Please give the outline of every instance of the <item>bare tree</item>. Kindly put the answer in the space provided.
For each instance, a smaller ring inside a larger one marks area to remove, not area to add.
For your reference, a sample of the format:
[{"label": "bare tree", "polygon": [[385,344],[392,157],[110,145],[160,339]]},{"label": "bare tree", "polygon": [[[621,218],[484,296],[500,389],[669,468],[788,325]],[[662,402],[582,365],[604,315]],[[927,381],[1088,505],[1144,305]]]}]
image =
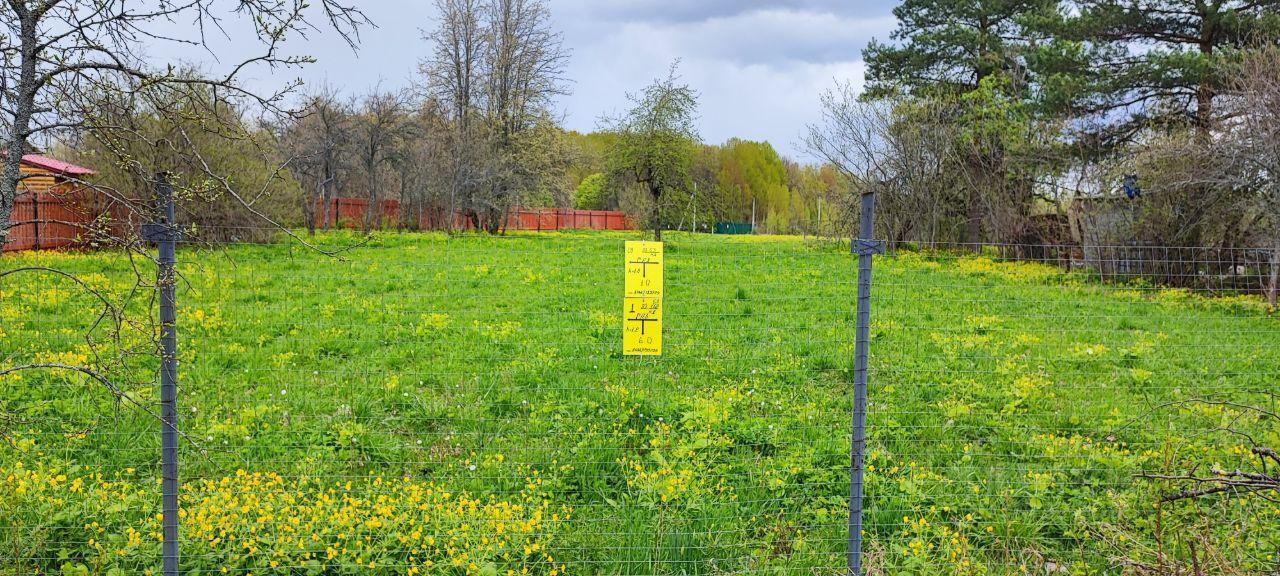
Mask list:
[{"label": "bare tree", "polygon": [[[1275,307],[1280,289],[1280,183],[1275,176],[1280,173],[1280,47],[1265,46],[1243,51],[1218,100],[1223,118],[1209,141],[1188,127],[1149,139],[1131,161],[1147,178],[1148,184],[1160,192],[1143,198],[1134,214],[1130,235],[1167,246],[1188,246],[1195,240],[1212,239],[1229,250],[1241,245],[1262,246],[1272,254],[1266,265],[1265,293],[1270,304]],[[1226,266],[1235,267],[1234,258],[1217,258]],[[1193,271],[1181,271],[1180,275],[1195,278]],[[1179,259],[1194,262],[1194,255]]]},{"label": "bare tree", "polygon": [[1280,289],[1280,80],[1280,48],[1270,44],[1247,52],[1241,60],[1229,86],[1229,108],[1237,120],[1230,140],[1237,162],[1244,165],[1236,172],[1248,175],[1243,180],[1253,185],[1260,219],[1265,221],[1268,239],[1272,254],[1267,289],[1268,301],[1272,307],[1277,306]]},{"label": "bare tree", "polygon": [[555,97],[566,94],[563,71],[568,55],[562,45],[562,36],[550,28],[550,11],[542,0],[492,0],[484,7],[487,21],[485,62],[487,118],[495,125],[498,146],[508,146],[515,135],[533,126],[552,105]]},{"label": "bare tree", "polygon": [[363,171],[368,203],[364,225],[366,231],[381,225],[383,192],[380,171],[394,162],[404,152],[404,144],[415,129],[410,117],[410,106],[406,97],[399,93],[375,91],[364,98],[353,120],[356,153]]},{"label": "bare tree", "polygon": [[[333,200],[342,186],[342,179],[351,171],[352,113],[349,106],[341,100],[332,88],[323,88],[308,98],[305,115],[288,124],[280,138],[286,153],[293,158],[290,168],[299,178],[306,192],[303,208],[307,229],[313,234],[318,222],[323,229],[331,228],[335,223]],[[317,208],[323,211],[319,214],[315,213]]]},{"label": "bare tree", "polygon": [[[264,227],[291,233],[264,205],[263,198],[280,184],[283,168],[268,162],[275,148],[268,135],[245,120],[246,109],[258,115],[289,117],[294,111],[287,102],[297,83],[264,94],[241,85],[240,77],[253,67],[292,68],[312,62],[310,56],[282,54],[284,40],[319,30],[307,20],[317,16],[354,46],[360,27],[370,23],[356,7],[334,0],[321,0],[313,5],[303,0],[194,0],[143,2],[128,0],[9,0],[0,9],[0,20],[8,29],[0,41],[0,132],[5,137],[0,185],[0,244],[9,235],[17,192],[25,179],[20,170],[23,155],[36,143],[91,143],[114,172],[112,183],[78,182],[143,221],[158,220],[151,187],[170,177],[155,172],[173,170],[184,177],[174,180],[176,195],[186,201],[175,225],[195,213],[214,212],[213,222],[227,222],[222,212],[230,203]],[[0,283],[30,278],[67,283],[102,310],[95,322],[81,327],[90,357],[79,363],[42,361],[29,345],[12,346],[0,360],[0,377],[26,371],[81,374],[116,401],[159,419],[153,405],[126,392],[148,386],[150,376],[136,370],[142,359],[153,360],[164,355],[158,341],[161,328],[152,312],[154,288],[173,287],[177,280],[171,272],[157,276],[148,244],[131,228],[119,228],[112,238],[132,267],[134,286],[120,294],[100,291],[76,275],[49,264],[0,269]],[[194,69],[139,56],[145,45],[164,55],[166,48],[193,47],[213,50],[207,38],[245,28],[261,48],[256,55],[231,65],[223,75],[209,75]],[[235,144],[233,158],[218,158],[215,138]],[[22,422],[23,415],[0,414],[0,423]],[[250,178],[240,178],[235,170],[252,166]],[[234,236],[238,223],[214,232]],[[257,160],[245,162],[240,152],[254,151]]]},{"label": "bare tree", "polygon": [[496,172],[485,194],[474,203],[484,212],[489,231],[494,233],[504,223],[506,212],[524,196],[538,191],[549,168],[547,155],[541,153],[555,140],[545,138],[549,133],[538,129],[549,124],[546,117],[555,97],[566,93],[562,73],[567,57],[560,34],[551,30],[549,9],[542,0],[491,0],[485,8],[487,25],[486,80],[486,119],[492,135],[491,149]]},{"label": "bare tree", "polygon": [[[297,85],[291,84],[276,92],[264,94],[242,87],[239,77],[257,64],[276,68],[301,66],[313,60],[309,56],[283,54],[280,46],[288,38],[315,30],[308,17],[321,17],[353,46],[360,26],[369,22],[360,10],[339,0],[321,0],[314,9],[304,0],[265,2],[250,0],[185,0],[178,2],[136,2],[129,0],[9,0],[0,12],[7,33],[0,43],[0,118],[3,122],[5,159],[0,179],[0,242],[8,235],[18,186],[22,180],[20,162],[32,142],[84,130],[104,132],[116,128],[98,121],[102,92],[111,92],[116,100],[128,100],[147,90],[175,91],[214,88],[222,98],[240,100],[270,111],[285,112],[284,99]],[[233,26],[249,28],[260,47],[256,54],[229,67],[224,75],[207,76],[139,56],[139,46],[151,45],[158,54],[166,47],[191,46],[210,50],[210,36],[229,33]]]},{"label": "bare tree", "polygon": [[410,137],[403,142],[401,151],[393,158],[391,165],[398,176],[403,222],[410,228],[425,227],[431,229],[442,229],[447,227],[446,221],[441,219],[449,207],[449,196],[447,192],[452,184],[453,157],[451,151],[450,128],[438,100],[428,97],[418,108],[409,121],[412,125]]},{"label": "bare tree", "polygon": [[445,103],[452,123],[455,164],[451,198],[455,210],[465,211],[475,227],[497,232],[501,227],[508,209],[519,202],[521,195],[538,190],[545,174],[530,172],[526,146],[549,142],[533,134],[544,125],[555,97],[565,93],[562,73],[567,57],[560,35],[551,29],[549,8],[543,0],[437,0],[441,23],[425,37],[434,46],[432,54],[421,66],[429,94]]},{"label": "bare tree", "polygon": [[[955,128],[940,105],[927,100],[895,98],[863,102],[852,85],[842,84],[822,96],[823,122],[808,128],[806,144],[812,154],[836,168],[850,180],[855,191],[875,190],[881,205],[877,219],[891,243],[912,240],[932,243],[953,236],[954,222],[968,202],[947,179],[955,162]],[[857,204],[856,198],[851,197],[844,200],[845,221],[852,225]]]},{"label": "bare tree", "polygon": [[436,28],[423,36],[432,46],[432,54],[419,65],[428,91],[444,105],[453,128],[451,135],[453,158],[448,225],[452,230],[454,214],[458,211],[460,201],[470,196],[477,174],[473,141],[475,130],[473,119],[480,107],[482,90],[480,80],[487,40],[482,28],[482,6],[480,0],[435,0],[440,20]]}]

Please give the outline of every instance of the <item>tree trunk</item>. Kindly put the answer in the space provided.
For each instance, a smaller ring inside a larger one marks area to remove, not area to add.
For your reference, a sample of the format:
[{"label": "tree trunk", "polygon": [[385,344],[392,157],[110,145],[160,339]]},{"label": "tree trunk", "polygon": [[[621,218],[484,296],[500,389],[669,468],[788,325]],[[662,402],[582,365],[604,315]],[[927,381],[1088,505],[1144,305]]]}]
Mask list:
[{"label": "tree trunk", "polygon": [[317,217],[316,212],[320,200],[317,193],[306,195],[303,201],[303,213],[309,236],[314,236],[316,231],[316,221]]},{"label": "tree trunk", "polygon": [[1278,301],[1278,296],[1280,296],[1280,239],[1277,239],[1275,246],[1273,246],[1270,270],[1270,277],[1267,294],[1267,298],[1269,303],[1272,308],[1276,308]]},{"label": "tree trunk", "polygon": [[976,182],[970,182],[970,187],[967,202],[965,237],[965,242],[972,251],[981,252],[982,228],[982,215],[981,195]]},{"label": "tree trunk", "polygon": [[336,176],[331,173],[329,181],[324,190],[325,213],[324,228],[328,230],[336,227],[338,215],[337,212],[336,199],[337,195],[335,190]]},{"label": "tree trunk", "polygon": [[328,230],[332,229],[335,224],[336,216],[335,212],[336,208],[332,191],[330,187],[326,187],[322,195],[324,205],[323,210],[323,229]]},{"label": "tree trunk", "polygon": [[486,209],[486,214],[488,218],[485,229],[488,234],[495,235],[501,231],[501,226],[503,217],[503,213],[497,208],[492,206]]},{"label": "tree trunk", "polygon": [[364,231],[369,233],[373,228],[375,211],[380,211],[377,200],[377,184],[376,171],[377,167],[376,163],[370,162],[366,162],[366,169],[368,172],[367,184],[368,188],[367,193],[367,205],[365,214]]},{"label": "tree trunk", "polygon": [[1196,97],[1197,101],[1197,108],[1195,122],[1197,135],[1203,144],[1212,142],[1212,121],[1214,92],[1209,85],[1202,83],[1198,88]]},{"label": "tree trunk", "polygon": [[[1196,96],[1196,106],[1195,124],[1197,134],[1202,143],[1207,145],[1212,142],[1213,106],[1213,101],[1216,95],[1216,90],[1210,77],[1203,77],[1197,87]],[[1207,59],[1212,58],[1214,53],[1214,38],[1209,19],[1205,18],[1203,26],[1199,46],[1200,53]]]},{"label": "tree trunk", "polygon": [[13,123],[8,133],[7,154],[4,163],[3,176],[0,180],[0,247],[4,244],[12,227],[12,215],[15,208],[18,185],[21,180],[21,162],[25,149],[27,135],[34,110],[34,102],[36,91],[37,22],[23,2],[18,12],[20,22],[21,64],[17,90],[17,101],[13,103]]},{"label": "tree trunk", "polygon": [[3,177],[0,181],[0,247],[6,243],[12,224],[12,215],[15,209],[16,202],[17,186],[20,179],[20,167],[22,147],[20,139],[14,137],[8,148],[8,155],[5,160]]}]

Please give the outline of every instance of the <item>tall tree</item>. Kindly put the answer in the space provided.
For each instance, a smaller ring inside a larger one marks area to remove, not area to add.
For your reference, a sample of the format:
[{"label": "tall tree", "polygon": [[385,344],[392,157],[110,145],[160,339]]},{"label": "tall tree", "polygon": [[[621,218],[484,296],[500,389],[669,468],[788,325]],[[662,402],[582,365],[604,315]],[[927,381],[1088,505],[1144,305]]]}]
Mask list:
[{"label": "tall tree", "polygon": [[1074,0],[1071,15],[1053,30],[1080,43],[1086,49],[1073,52],[1075,57],[1054,59],[1060,66],[1066,64],[1065,76],[1073,80],[1062,84],[1072,92],[1060,99],[1075,111],[1103,116],[1112,141],[1124,141],[1151,122],[1190,121],[1201,137],[1208,139],[1216,118],[1215,102],[1228,80],[1232,60],[1240,48],[1280,33],[1280,0]]},{"label": "tall tree", "polygon": [[543,185],[543,174],[529,172],[527,145],[555,145],[543,130],[555,97],[565,93],[562,73],[567,57],[560,34],[552,30],[549,10],[544,0],[436,0],[442,16],[439,25],[426,36],[434,46],[432,55],[421,64],[429,91],[448,106],[454,125],[456,167],[454,185],[457,208],[466,213],[475,225],[496,232],[502,224],[506,210],[519,201],[520,195],[534,193]]},{"label": "tall tree", "polygon": [[1228,89],[1233,98],[1235,116],[1242,119],[1235,128],[1229,149],[1235,150],[1236,163],[1242,164],[1235,172],[1255,176],[1247,189],[1254,191],[1258,218],[1266,224],[1263,243],[1269,240],[1271,251],[1270,267],[1266,289],[1269,304],[1275,309],[1280,302],[1280,181],[1276,176],[1280,171],[1280,47],[1272,45],[1248,53],[1241,59]]},{"label": "tall tree", "polygon": [[477,165],[474,142],[477,131],[473,119],[482,103],[482,70],[487,41],[482,24],[482,0],[435,0],[440,22],[436,28],[426,34],[424,39],[432,45],[431,54],[421,62],[420,68],[427,90],[443,104],[452,128],[450,135],[453,161],[447,224],[451,231],[455,213],[460,209],[460,205],[477,186],[476,182],[483,171]]},{"label": "tall tree", "polygon": [[565,94],[563,70],[568,55],[562,45],[561,34],[552,30],[549,9],[542,0],[491,0],[485,8],[487,27],[486,76],[485,81],[487,116],[496,127],[498,145],[507,145],[513,136],[537,123],[542,113],[552,106],[554,98]]},{"label": "tall tree", "polygon": [[[286,125],[280,138],[285,154],[290,156],[290,168],[305,188],[304,215],[308,229],[313,234],[318,222],[326,230],[335,224],[332,202],[342,185],[341,179],[350,172],[352,120],[351,108],[331,89],[323,88],[309,97],[305,115]],[[323,211],[317,215],[317,208]]]},{"label": "tall tree", "polygon": [[484,214],[483,220],[492,233],[505,224],[507,211],[526,197],[543,193],[549,169],[554,171],[552,158],[564,158],[563,152],[556,151],[560,142],[549,118],[554,97],[565,94],[563,70],[567,57],[560,34],[551,28],[549,8],[543,0],[490,0],[485,9],[488,36],[485,66],[485,117],[490,135],[490,150],[493,175],[483,193],[473,199],[473,209]]},{"label": "tall tree", "polygon": [[381,226],[383,193],[380,173],[384,167],[394,162],[403,151],[403,145],[415,127],[410,118],[410,107],[406,98],[401,94],[390,92],[374,92],[365,97],[353,119],[355,150],[364,174],[368,206],[365,215],[364,230],[372,230],[375,224]]},{"label": "tall tree", "polygon": [[[1280,47],[1269,45],[1243,51],[1237,63],[1230,68],[1229,80],[1221,87],[1223,98],[1221,111],[1225,119],[1216,125],[1211,142],[1187,136],[1178,141],[1170,138],[1160,145],[1146,146],[1145,155],[1169,158],[1154,169],[1163,184],[1159,200],[1153,207],[1157,210],[1163,202],[1178,201],[1177,189],[1183,188],[1223,190],[1211,213],[1196,218],[1209,219],[1207,223],[1197,222],[1199,228],[1225,230],[1228,235],[1251,236],[1245,240],[1254,246],[1268,248],[1271,255],[1268,263],[1261,267],[1266,276],[1264,287],[1269,303],[1274,307],[1280,297],[1280,183],[1275,176],[1280,170]],[[1186,223],[1178,219],[1176,230],[1187,229]],[[1234,267],[1237,261],[1233,252],[1227,263]]]},{"label": "tall tree", "polygon": [[[1086,155],[1106,154],[1132,144],[1146,147],[1144,141],[1189,127],[1202,146],[1210,146],[1225,114],[1220,113],[1219,102],[1242,48],[1258,41],[1273,39],[1280,30],[1280,0],[1074,0],[1056,30],[1076,42],[1080,49],[1035,63],[1061,80],[1045,92],[1049,99],[1070,112],[1091,118],[1079,148]],[[1177,246],[1199,246],[1214,243],[1235,245],[1238,233],[1215,235],[1210,222],[1215,215],[1226,215],[1235,190],[1209,182],[1186,183],[1163,188],[1163,198],[1149,198],[1146,205],[1158,202],[1166,204],[1169,217],[1160,227],[1164,242]]]},{"label": "tall tree", "polygon": [[[1057,9],[1057,0],[906,0],[893,10],[899,26],[891,35],[893,45],[872,41],[863,53],[868,66],[866,97],[876,98],[904,92],[919,97],[948,99],[961,105],[966,95],[998,87],[1019,98],[1028,87],[1026,54],[1033,41],[1034,29],[1029,23],[1048,17]],[[1003,188],[1008,177],[1002,151],[998,146],[969,146],[969,156],[962,160],[971,176],[966,208],[965,242],[975,246],[981,241],[984,212],[983,187]]]},{"label": "tall tree", "polygon": [[[306,18],[312,14],[333,25],[354,46],[356,30],[368,21],[358,9],[339,0],[322,0],[313,6],[305,2],[262,2],[255,0],[188,0],[180,2],[138,2],[131,0],[8,0],[0,10],[0,23],[6,31],[0,46],[0,130],[6,155],[0,175],[0,243],[9,232],[16,193],[21,180],[20,161],[32,143],[86,130],[107,134],[113,127],[97,120],[103,90],[114,92],[118,100],[170,92],[217,89],[219,97],[275,111],[285,111],[286,96],[296,85],[275,93],[263,93],[244,88],[239,79],[258,64],[275,68],[290,68],[313,61],[309,56],[284,54],[281,47],[287,39],[315,29]],[[231,64],[224,75],[199,74],[159,58],[145,58],[138,47],[149,44],[151,54],[165,54],[165,48],[192,45],[210,49],[208,31],[241,27],[252,34],[258,45],[249,58]],[[183,28],[169,25],[175,21],[189,24]],[[109,138],[130,138],[129,134],[114,134]]]},{"label": "tall tree", "polygon": [[917,96],[958,96],[977,89],[984,79],[997,73],[1012,74],[1021,69],[1023,53],[1031,40],[1028,22],[1055,9],[1056,0],[906,0],[893,10],[899,25],[891,35],[892,45],[873,40],[863,52],[867,65],[867,96],[875,98],[905,91]]},{"label": "tall tree", "polygon": [[699,136],[694,125],[698,103],[698,94],[680,79],[677,73],[677,64],[672,65],[666,78],[655,80],[639,94],[629,96],[633,106],[624,116],[607,121],[608,129],[617,134],[617,140],[609,156],[611,170],[643,186],[651,199],[651,224],[655,240],[661,241],[661,211],[663,194],[671,190],[685,187],[688,182]]}]

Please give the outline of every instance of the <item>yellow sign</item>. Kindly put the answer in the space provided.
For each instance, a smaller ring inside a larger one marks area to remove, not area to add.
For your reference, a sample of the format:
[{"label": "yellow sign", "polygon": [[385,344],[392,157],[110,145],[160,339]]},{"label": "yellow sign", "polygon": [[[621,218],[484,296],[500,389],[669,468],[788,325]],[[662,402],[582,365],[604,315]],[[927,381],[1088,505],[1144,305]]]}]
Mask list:
[{"label": "yellow sign", "polygon": [[623,355],[659,356],[662,352],[663,256],[663,244],[659,242],[629,242],[625,246],[624,310],[623,319]]}]

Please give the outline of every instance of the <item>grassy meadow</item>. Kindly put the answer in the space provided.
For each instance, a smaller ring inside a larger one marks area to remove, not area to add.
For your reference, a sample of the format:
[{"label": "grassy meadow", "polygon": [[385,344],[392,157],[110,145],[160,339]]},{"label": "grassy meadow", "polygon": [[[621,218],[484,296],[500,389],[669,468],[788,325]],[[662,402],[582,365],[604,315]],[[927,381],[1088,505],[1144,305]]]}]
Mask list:
[{"label": "grassy meadow", "polygon": [[[856,263],[845,246],[796,239],[670,234],[666,245],[665,356],[645,359],[620,356],[624,241],[640,233],[572,233],[491,237],[385,233],[335,259],[292,243],[180,251],[179,317],[183,567],[187,574],[840,574],[845,564]],[[1157,504],[1171,484],[1136,478],[1138,474],[1255,467],[1249,441],[1280,446],[1277,424],[1222,400],[1274,409],[1280,362],[1280,321],[1252,298],[1214,298],[1138,284],[1107,285],[1038,264],[1002,263],[983,257],[903,252],[875,260],[865,545],[871,574],[1156,574],[1195,564],[1206,574],[1261,574],[1273,567],[1280,544],[1280,504],[1260,497],[1214,497],[1194,503]],[[124,399],[79,374],[50,370],[0,377],[0,574],[142,574],[159,569],[159,424],[136,405],[156,409],[155,361],[138,357],[112,370]],[[110,355],[96,301],[64,277],[27,272],[0,279],[0,364],[94,362],[85,334]],[[25,253],[0,257],[0,270],[45,265],[78,273],[88,284],[118,300],[155,269],[115,254]],[[356,237],[337,233],[316,240],[326,246],[356,245]],[[126,346],[146,341],[145,327],[123,331]],[[148,310],[146,289],[130,309]]]}]

